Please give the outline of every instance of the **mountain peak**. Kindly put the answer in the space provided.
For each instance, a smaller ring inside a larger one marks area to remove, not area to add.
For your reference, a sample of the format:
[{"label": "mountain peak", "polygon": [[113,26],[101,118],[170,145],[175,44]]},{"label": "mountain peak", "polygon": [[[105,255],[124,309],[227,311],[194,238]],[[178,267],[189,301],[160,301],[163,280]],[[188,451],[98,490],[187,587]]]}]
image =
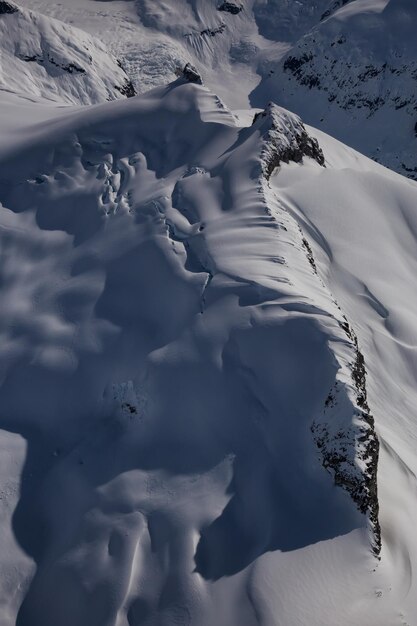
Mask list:
[{"label": "mountain peak", "polygon": [[187,63],[183,68],[183,69],[178,71],[178,74],[188,82],[197,84],[202,85],[203,83],[202,78],[196,67],[191,64],[192,63]]},{"label": "mountain peak", "polygon": [[291,161],[299,163],[306,157],[314,159],[319,165],[324,166],[325,158],[317,140],[309,135],[300,117],[271,102],[264,111],[255,115],[253,124],[260,129],[265,141],[264,166],[266,174],[269,178],[274,169],[279,166],[281,162],[287,163]]}]

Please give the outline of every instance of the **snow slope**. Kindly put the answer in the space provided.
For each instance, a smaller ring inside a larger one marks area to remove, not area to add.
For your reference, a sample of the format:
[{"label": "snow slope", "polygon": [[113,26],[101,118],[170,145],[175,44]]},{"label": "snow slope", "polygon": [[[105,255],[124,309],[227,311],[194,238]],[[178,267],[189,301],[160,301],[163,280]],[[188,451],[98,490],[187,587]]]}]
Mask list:
[{"label": "snow slope", "polygon": [[416,4],[413,0],[315,0],[235,0],[225,3],[220,0],[113,0],[105,2],[93,0],[20,0],[22,4],[81,27],[98,36],[123,63],[139,93],[173,80],[176,68],[190,61],[197,66],[206,84],[232,109],[247,109],[249,104],[263,109],[270,99],[299,114],[308,122],[385,165],[409,177],[416,178],[416,88],[417,56],[415,33],[417,21]]},{"label": "snow slope", "polygon": [[1,0],[0,5],[0,90],[21,94],[28,97],[73,104],[92,104],[107,100],[112,100],[134,94],[133,88],[125,72],[115,59],[110,56],[102,43],[82,31],[55,20],[22,8],[11,2]]},{"label": "snow slope", "polygon": [[320,127],[364,153],[407,176],[417,179],[417,101],[416,92],[417,70],[417,46],[415,34],[417,22],[417,4],[409,0],[355,0],[334,13],[302,37],[275,68],[275,73],[268,83],[260,86],[258,95],[254,94],[253,102],[262,101],[267,94],[303,116],[309,123]]},{"label": "snow slope", "polygon": [[[367,626],[416,625],[416,544],[413,522],[416,512],[416,321],[414,312],[417,185],[381,167],[320,132],[305,127],[297,116],[271,104],[246,127],[206,87],[181,79],[139,97],[86,108],[40,106],[13,95],[1,96],[9,130],[0,139],[0,232],[1,268],[0,447],[13,452],[1,456],[0,543],[5,552],[0,579],[0,600],[4,626],[256,625]],[[37,120],[27,123],[29,110]]]}]

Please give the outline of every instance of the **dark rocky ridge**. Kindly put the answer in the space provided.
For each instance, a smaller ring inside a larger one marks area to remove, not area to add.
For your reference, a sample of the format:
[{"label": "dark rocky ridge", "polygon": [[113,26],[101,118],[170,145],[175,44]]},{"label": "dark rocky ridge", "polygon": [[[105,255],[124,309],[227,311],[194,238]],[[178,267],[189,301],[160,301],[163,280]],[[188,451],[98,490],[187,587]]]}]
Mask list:
[{"label": "dark rocky ridge", "polygon": [[61,69],[66,72],[71,73],[78,73],[83,74],[85,73],[85,69],[71,62],[65,65],[59,63],[54,60],[55,59],[48,54],[46,60],[42,57],[38,55],[28,56],[20,56],[21,60],[28,62],[35,62],[41,65],[45,65],[45,62],[48,62],[52,65]]},{"label": "dark rocky ridge", "polygon": [[194,66],[189,63],[187,63],[182,70],[178,70],[177,73],[178,76],[183,78],[188,82],[197,84],[202,85],[203,83],[201,76],[198,71]]},{"label": "dark rocky ridge", "polygon": [[[132,82],[129,78],[126,78],[126,80],[124,84],[120,86],[116,85],[115,84],[115,89],[119,91],[122,95],[124,95],[128,98],[133,97],[137,95],[136,91]],[[125,69],[122,64],[120,60],[117,60],[117,63],[120,68],[126,73]]]},{"label": "dark rocky ridge", "polygon": [[18,12],[18,7],[3,0],[0,0],[0,15],[11,14]]},{"label": "dark rocky ridge", "polygon": [[268,180],[273,172],[282,162],[287,163],[291,161],[301,163],[304,157],[309,157],[313,159],[321,166],[325,167],[325,160],[324,155],[316,139],[309,136],[300,118],[293,114],[275,105],[270,103],[264,111],[255,115],[253,124],[259,124],[264,134],[265,146],[265,151],[263,155],[263,166],[264,174]]},{"label": "dark rocky ridge", "polygon": [[207,28],[201,31],[200,30],[200,35],[203,36],[215,37],[217,35],[223,33],[226,28],[226,24],[222,22],[218,27],[212,28]]},{"label": "dark rocky ridge", "polygon": [[333,14],[335,11],[349,3],[356,0],[335,0],[332,4],[322,15],[320,19],[322,21]]},{"label": "dark rocky ridge", "polygon": [[[365,362],[358,345],[358,340],[346,317],[342,314],[342,321],[337,322],[347,338],[352,358],[350,365],[351,384],[336,379],[323,408],[323,415],[312,423],[311,430],[315,442],[320,452],[321,462],[324,468],[332,474],[334,483],[347,491],[361,513],[367,516],[372,534],[372,551],[378,559],[381,549],[381,534],[378,516],[379,508],[377,489],[377,474],[379,450],[379,443],[375,430],[374,419],[370,411],[367,399]],[[324,155],[316,139],[309,136],[301,119],[297,116],[271,103],[265,110],[255,116],[253,125],[258,124],[263,137],[264,145],[261,156],[263,176],[268,180],[275,169],[283,162],[301,162],[305,156],[312,158],[321,166],[325,166]],[[317,267],[311,246],[299,227],[302,246],[314,274],[318,277]],[[341,429],[338,417],[339,411],[345,425]],[[346,418],[352,416],[350,423],[346,427]],[[332,298],[333,302],[340,311],[336,301]]]},{"label": "dark rocky ridge", "polygon": [[234,15],[238,14],[243,10],[243,6],[240,4],[236,4],[232,2],[228,2],[224,1],[221,5],[217,7],[218,10],[224,12],[228,12]]},{"label": "dark rocky ridge", "polygon": [[222,21],[217,27],[211,28],[206,28],[198,32],[193,32],[187,33],[183,36],[187,38],[200,37],[214,37],[224,32],[226,28],[226,24]]},{"label": "dark rocky ridge", "polygon": [[127,79],[127,80],[124,85],[121,86],[115,85],[115,89],[120,93],[128,98],[133,97],[137,95],[133,85],[131,81]]},{"label": "dark rocky ridge", "polygon": [[[348,430],[342,430],[332,431],[331,422],[315,421],[312,425],[311,429],[316,445],[320,451],[322,464],[333,476],[335,485],[339,486],[346,490],[349,494],[361,513],[368,515],[373,537],[372,549],[375,556],[379,557],[381,549],[381,531],[379,521],[379,506],[377,484],[377,474],[379,454],[379,442],[375,430],[375,423],[367,402],[366,373],[364,358],[359,348],[356,336],[346,319],[341,326],[348,338],[354,344],[355,358],[351,365],[351,374],[356,392],[357,417],[362,423],[359,429],[353,426]],[[325,401],[325,413],[335,409],[339,402],[340,387],[337,381]],[[349,453],[352,449],[356,451],[359,461],[363,462],[365,469],[359,473],[355,464],[354,458]]]}]

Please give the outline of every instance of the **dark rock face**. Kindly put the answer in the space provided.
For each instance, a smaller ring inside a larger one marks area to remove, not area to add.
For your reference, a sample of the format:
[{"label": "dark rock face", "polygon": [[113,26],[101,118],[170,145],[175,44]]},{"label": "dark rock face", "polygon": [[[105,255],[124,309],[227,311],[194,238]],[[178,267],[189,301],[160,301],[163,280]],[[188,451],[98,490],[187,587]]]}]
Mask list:
[{"label": "dark rock face", "polygon": [[50,63],[60,68],[66,72],[71,73],[78,73],[83,74],[85,73],[85,69],[74,64],[75,63],[70,63],[66,65],[62,65],[56,62],[51,58],[49,57],[48,59]]},{"label": "dark rock face", "polygon": [[[115,85],[115,89],[128,98],[133,97],[137,95],[134,87],[132,82],[127,78],[124,84],[120,86],[121,85]],[[124,68],[123,65],[120,60],[117,60],[117,63],[120,68],[126,73]]]},{"label": "dark rock face", "polygon": [[186,80],[191,83],[195,83],[200,85],[204,84],[203,83],[202,79],[198,71],[194,66],[189,63],[187,63],[183,69],[180,75]]},{"label": "dark rock face", "polygon": [[137,95],[132,82],[129,80],[127,80],[124,85],[121,86],[115,85],[115,89],[128,98],[133,97]]},{"label": "dark rock face", "polygon": [[285,60],[284,65],[284,71],[291,71],[294,75],[298,75],[298,73],[301,67],[313,59],[313,55],[311,53],[307,54],[305,53],[299,57],[290,56]]},{"label": "dark rock face", "polygon": [[202,36],[206,36],[213,37],[219,34],[223,33],[226,28],[226,24],[222,23],[217,27],[215,28],[208,28],[201,31],[200,34]]},{"label": "dark rock face", "polygon": [[404,175],[414,180],[417,180],[417,167],[410,167],[405,164],[406,163],[401,163],[401,167],[403,171]]},{"label": "dark rock face", "polygon": [[[417,108],[417,101],[413,83],[417,76],[417,65],[414,57],[407,63],[392,55],[389,61],[377,60],[367,61],[349,45],[350,41],[347,35],[340,32],[334,38],[329,40],[318,29],[304,37],[284,60],[282,68],[290,81],[295,80],[299,85],[312,89],[316,89],[326,93],[328,102],[333,102],[343,111],[360,111],[370,117],[383,107],[388,106],[396,111],[403,109],[407,115],[412,116]],[[339,0],[334,6],[343,6],[346,2]]]},{"label": "dark rock face", "polygon": [[265,111],[257,114],[254,119],[254,124],[259,124],[261,129],[264,133],[265,147],[262,157],[264,174],[268,180],[274,171],[282,162],[287,163],[291,161],[299,163],[306,157],[312,158],[320,165],[324,167],[325,163],[324,155],[316,139],[309,136],[300,118],[293,114],[273,104],[269,104]]},{"label": "dark rock face", "polygon": [[[365,360],[359,348],[356,335],[346,320],[341,326],[348,338],[353,343],[355,354],[355,359],[351,365],[351,374],[356,396],[357,417],[362,423],[358,432],[353,429],[331,432],[330,422],[314,422],[311,429],[316,444],[320,452],[323,466],[332,473],[335,484],[341,487],[347,491],[357,506],[360,512],[368,516],[373,535],[373,552],[378,558],[381,550],[381,533],[379,521],[379,505],[377,489],[377,473],[379,453],[379,443],[375,430],[375,424],[367,400]],[[337,381],[335,387],[331,390],[325,403],[325,412],[332,411],[338,404],[340,391]],[[359,473],[349,451],[355,448],[359,459],[364,465],[364,469]]]},{"label": "dark rock face", "polygon": [[324,20],[331,15],[337,10],[350,2],[354,1],[356,0],[335,0],[331,5],[322,15],[320,19],[322,21]]},{"label": "dark rock face", "polygon": [[220,22],[218,26],[210,28],[206,28],[200,31],[196,31],[184,34],[184,37],[192,39],[196,37],[214,37],[223,33],[226,29],[226,25],[224,22]]},{"label": "dark rock face", "polygon": [[217,7],[219,11],[226,12],[228,12],[234,15],[238,14],[243,10],[243,6],[241,4],[237,4],[230,2],[226,2],[226,1],[221,4],[221,5]]},{"label": "dark rock face", "polygon": [[300,84],[307,86],[311,89],[312,87],[320,88],[320,80],[317,74],[305,72],[302,67],[312,61],[314,55],[305,53],[299,57],[290,56],[285,60],[283,68],[285,72],[290,71]]},{"label": "dark rock face", "polygon": [[2,0],[0,0],[0,15],[8,14],[12,14],[18,12],[18,8],[14,5]]},{"label": "dark rock face", "polygon": [[304,248],[306,252],[307,259],[309,262],[311,266],[314,273],[317,274],[317,269],[315,261],[313,254],[312,249],[308,241],[304,236],[302,239],[302,243]]},{"label": "dark rock face", "polygon": [[302,161],[304,156],[309,157],[317,161],[319,165],[324,166],[324,156],[317,140],[310,137],[304,129],[298,138],[296,145],[292,145],[287,149],[277,153],[274,159],[270,161],[267,173],[270,175],[275,168],[282,162],[288,163],[292,161],[297,163]]},{"label": "dark rock face", "polygon": [[37,55],[29,56],[20,56],[21,60],[28,62],[35,62],[41,65],[45,65],[46,62],[52,65],[61,69],[66,72],[71,74],[76,73],[85,74],[85,69],[73,63],[69,63],[65,65],[61,64],[57,62],[48,54],[46,60],[41,56]]}]

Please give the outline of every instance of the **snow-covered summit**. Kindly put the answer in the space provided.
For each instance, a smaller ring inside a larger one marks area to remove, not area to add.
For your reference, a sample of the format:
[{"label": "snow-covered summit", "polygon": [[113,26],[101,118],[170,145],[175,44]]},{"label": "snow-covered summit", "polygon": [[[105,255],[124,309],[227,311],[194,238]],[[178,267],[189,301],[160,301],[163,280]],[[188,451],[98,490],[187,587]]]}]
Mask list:
[{"label": "snow-covered summit", "polygon": [[93,37],[80,30],[53,19],[22,8],[12,2],[0,2],[0,90],[18,93],[28,97],[74,104],[93,104],[102,101],[115,99],[135,94],[133,86],[118,62],[108,54],[103,44]]},{"label": "snow-covered summit", "polygon": [[309,157],[315,160],[318,164],[324,166],[325,158],[316,138],[309,136],[303,123],[298,116],[270,102],[264,111],[255,115],[254,122],[260,128],[264,138],[265,146],[262,157],[264,173],[268,179],[272,173],[282,162],[287,163],[291,161],[298,162],[302,161],[304,157]]},{"label": "snow-covered summit", "polygon": [[417,25],[415,3],[411,0],[300,0],[296,2],[285,0],[246,0],[224,3],[219,0],[148,0],[105,2],[86,0],[63,0],[58,4],[51,0],[20,0],[23,4],[77,25],[100,37],[123,63],[137,91],[142,92],[172,80],[177,69],[189,62],[196,67],[204,82],[232,109],[247,109],[249,105],[263,109],[270,99],[300,115],[305,120],[381,163],[409,177],[416,177],[415,82],[417,55],[414,35]]},{"label": "snow-covered summit", "polygon": [[[414,220],[417,187],[313,129],[289,112],[270,104],[250,126],[243,126],[206,87],[182,79],[141,96],[87,108],[61,108],[50,121],[27,126],[18,138],[2,136],[0,169],[1,331],[0,444],[15,454],[2,456],[2,495],[0,595],[5,626],[82,626],[96,623],[123,626],[164,623],[240,625],[255,624],[262,613],[266,625],[277,623],[274,616],[320,626],[391,626],[400,610],[411,621],[416,580],[404,567],[406,557],[414,562],[417,549],[413,533],[415,464],[411,451],[416,436],[399,387],[407,384],[407,402],[415,400],[415,369],[400,379],[392,375],[410,366],[409,346],[415,321],[403,298],[417,295],[414,267],[408,259],[415,242]],[[367,262],[363,241],[372,241],[376,223],[386,245]],[[357,254],[346,253],[341,243],[348,229]],[[25,109],[22,104],[8,124],[20,128]],[[380,283],[381,263],[388,285],[395,285],[396,298]],[[353,201],[345,188],[356,189]]]},{"label": "snow-covered summit", "polygon": [[[134,98],[123,98],[124,73],[98,42],[70,27],[0,0],[1,56],[0,129],[0,626],[417,626],[416,532],[417,506],[417,337],[417,183],[386,169],[309,124],[327,93],[306,70],[322,71],[329,59],[314,57],[316,45],[346,26],[352,43],[339,69],[348,82],[337,84],[341,99],[348,88],[360,98],[352,78],[362,65],[361,50],[370,50],[374,69],[388,51],[376,42],[383,26],[394,51],[402,33],[406,57],[415,54],[408,20],[414,10],[413,2],[369,0],[231,0],[48,1],[26,1],[92,31],[118,55],[141,90],[160,85]],[[360,136],[366,150],[391,127],[374,123],[381,110],[389,122],[408,108],[383,106],[370,117],[356,118],[357,109],[341,108],[335,99],[329,119],[354,142]],[[281,87],[290,83],[295,113],[282,107]],[[405,143],[398,132],[391,140],[398,156]],[[296,56],[305,42],[309,44],[307,59]],[[329,38],[331,51],[345,44]],[[376,92],[385,74],[374,75]],[[249,97],[261,106],[248,110]]]}]

